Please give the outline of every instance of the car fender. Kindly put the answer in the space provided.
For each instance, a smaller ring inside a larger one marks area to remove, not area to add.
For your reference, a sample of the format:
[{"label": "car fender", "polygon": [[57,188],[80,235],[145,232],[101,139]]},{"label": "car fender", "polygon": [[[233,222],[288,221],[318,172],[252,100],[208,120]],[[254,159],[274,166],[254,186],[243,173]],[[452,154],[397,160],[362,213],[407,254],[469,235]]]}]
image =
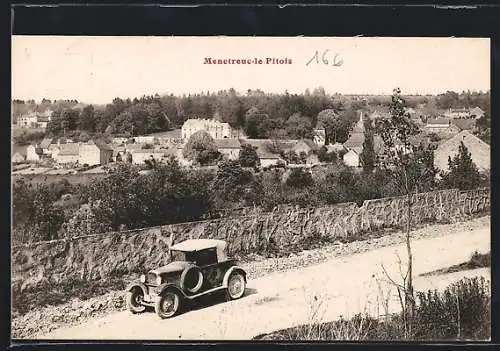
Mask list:
[{"label": "car fender", "polygon": [[186,297],[186,295],[182,289],[178,286],[175,284],[169,283],[165,283],[161,285],[156,289],[156,293],[159,297],[165,290],[169,289],[173,289],[180,293],[181,296]]},{"label": "car fender", "polygon": [[231,274],[232,273],[237,271],[241,273],[242,273],[243,276],[245,280],[245,284],[247,281],[247,274],[245,270],[241,267],[237,266],[231,266],[226,272],[223,279],[223,286],[226,287],[228,286],[228,281]]},{"label": "car fender", "polygon": [[134,283],[129,284],[126,289],[127,292],[131,292],[134,287],[138,287],[142,290],[144,295],[147,295],[148,291],[147,287],[142,283],[138,282],[134,282]]}]

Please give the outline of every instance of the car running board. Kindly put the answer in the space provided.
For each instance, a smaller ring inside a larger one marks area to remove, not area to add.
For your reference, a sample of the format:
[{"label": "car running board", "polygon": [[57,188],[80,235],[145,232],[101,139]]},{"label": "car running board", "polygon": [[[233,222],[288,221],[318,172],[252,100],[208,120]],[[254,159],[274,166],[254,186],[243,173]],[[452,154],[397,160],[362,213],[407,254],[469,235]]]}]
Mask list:
[{"label": "car running board", "polygon": [[222,290],[226,288],[225,286],[221,286],[219,287],[213,288],[198,294],[187,296],[185,294],[185,297],[189,299],[193,299],[198,297],[204,295],[220,290]]}]

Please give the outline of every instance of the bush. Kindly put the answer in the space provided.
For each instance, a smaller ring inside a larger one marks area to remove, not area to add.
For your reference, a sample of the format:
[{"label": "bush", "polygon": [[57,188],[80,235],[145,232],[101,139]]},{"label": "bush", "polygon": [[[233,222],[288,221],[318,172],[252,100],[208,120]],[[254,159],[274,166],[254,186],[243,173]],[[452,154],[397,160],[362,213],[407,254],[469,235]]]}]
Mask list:
[{"label": "bush", "polygon": [[484,340],[490,338],[490,290],[489,283],[482,277],[476,277],[471,279],[467,278],[451,285],[442,293],[435,291],[419,292],[417,295],[419,302],[413,331],[415,339],[465,339]]},{"label": "bush", "polygon": [[[341,318],[336,321],[322,323],[318,321],[317,315],[322,312],[313,306],[314,313],[307,324],[281,330],[255,337],[254,339],[275,340],[347,340],[351,341],[374,340],[440,340],[447,339],[452,340],[461,339],[486,340],[490,338],[490,295],[489,284],[483,277],[470,279],[466,278],[451,285],[444,292],[430,291],[417,293],[418,299],[420,300],[413,323],[412,335],[405,339],[404,335],[402,313],[389,315],[382,319],[376,319],[367,315],[359,314],[350,319]],[[320,306],[323,301],[319,301]]]},{"label": "bush", "polygon": [[286,184],[291,187],[296,188],[305,188],[313,185],[314,183],[311,173],[302,169],[303,168],[297,168],[292,170],[286,181]]}]

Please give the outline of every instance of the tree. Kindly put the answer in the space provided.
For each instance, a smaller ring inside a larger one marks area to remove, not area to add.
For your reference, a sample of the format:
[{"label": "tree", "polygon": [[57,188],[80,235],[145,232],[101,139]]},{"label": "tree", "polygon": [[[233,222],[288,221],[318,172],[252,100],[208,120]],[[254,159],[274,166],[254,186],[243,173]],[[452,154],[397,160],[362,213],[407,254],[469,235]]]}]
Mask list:
[{"label": "tree", "polygon": [[356,117],[346,115],[346,112],[338,113],[333,109],[326,109],[318,113],[317,118],[317,127],[321,127],[325,129],[326,137],[326,144],[332,144],[338,142],[343,143],[348,139],[349,135],[349,131],[354,120],[352,119]]},{"label": "tree", "polygon": [[82,130],[83,131],[94,132],[96,128],[95,113],[93,105],[89,105],[84,107],[80,113],[77,125],[78,125],[78,129]]},{"label": "tree", "polygon": [[63,223],[65,218],[62,208],[54,204],[56,197],[53,191],[52,193],[48,186],[44,184],[37,187],[37,189],[33,201],[33,206],[35,210],[33,220],[37,230],[36,241],[57,239],[58,238],[57,234]]},{"label": "tree", "polygon": [[246,112],[245,116],[244,131],[249,138],[259,139],[257,138],[267,138],[268,132],[266,129],[266,122],[270,117],[266,114],[260,112],[256,107],[252,107]]},{"label": "tree", "polygon": [[334,163],[336,162],[338,157],[336,153],[334,151],[328,152],[328,149],[324,146],[320,147],[316,153],[317,153],[318,159],[320,162],[327,163]]},{"label": "tree", "polygon": [[219,205],[218,207],[225,206],[227,202],[231,202],[244,205],[254,205],[260,202],[262,198],[262,187],[256,180],[252,172],[248,170],[244,170],[237,161],[223,161],[219,163],[217,174],[213,182],[212,188],[214,191],[214,202]]},{"label": "tree", "polygon": [[205,131],[199,131],[191,135],[183,150],[183,156],[187,159],[201,165],[205,165],[212,164],[220,158],[220,154],[217,149],[214,139]]},{"label": "tree", "polygon": [[239,162],[242,167],[258,167],[260,164],[260,160],[257,153],[256,148],[249,144],[243,144],[240,149],[239,154]]},{"label": "tree", "polygon": [[363,170],[367,173],[371,173],[374,169],[376,160],[376,156],[374,148],[374,135],[371,122],[366,116],[363,121],[364,125],[364,134],[365,138],[364,139],[362,152],[360,157],[362,166],[363,166]]},{"label": "tree", "polygon": [[296,112],[291,116],[289,118],[286,122],[286,130],[289,137],[297,139],[304,138],[312,138],[313,125],[309,117],[303,116],[300,112]]},{"label": "tree", "polygon": [[477,188],[481,184],[483,180],[477,167],[472,160],[471,154],[462,141],[459,146],[458,153],[453,158],[449,157],[448,160],[449,170],[443,177],[443,182],[447,188],[457,188],[461,190],[469,190]]},{"label": "tree", "polygon": [[412,196],[413,192],[418,192],[418,185],[423,177],[427,177],[429,172],[424,168],[420,174],[413,174],[409,171],[414,161],[411,151],[410,137],[418,133],[418,128],[414,125],[409,116],[405,111],[406,105],[399,88],[395,89],[391,98],[390,111],[390,116],[385,118],[377,119],[376,128],[383,140],[388,153],[386,163],[384,163],[393,176],[393,180],[398,187],[401,193],[406,195],[407,202],[406,246],[408,259],[406,275],[403,278],[403,284],[395,284],[399,291],[403,296],[400,300],[403,311],[405,332],[408,336],[411,332],[411,325],[416,308],[415,301],[413,283],[413,260],[410,240],[411,238]]}]

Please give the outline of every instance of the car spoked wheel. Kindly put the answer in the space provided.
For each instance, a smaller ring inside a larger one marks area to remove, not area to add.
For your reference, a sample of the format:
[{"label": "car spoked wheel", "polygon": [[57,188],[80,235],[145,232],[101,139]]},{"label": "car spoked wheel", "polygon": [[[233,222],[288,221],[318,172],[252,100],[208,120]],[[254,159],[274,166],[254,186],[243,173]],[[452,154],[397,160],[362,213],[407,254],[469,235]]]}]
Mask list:
[{"label": "car spoked wheel", "polygon": [[245,287],[246,285],[244,276],[240,273],[232,273],[228,280],[227,295],[228,299],[231,300],[238,299],[242,297],[245,291]]},{"label": "car spoked wheel", "polygon": [[180,294],[172,290],[164,292],[156,301],[155,304],[155,312],[163,319],[172,317],[176,315],[180,311],[181,303],[181,299]]},{"label": "car spoked wheel", "polygon": [[126,293],[126,302],[127,308],[130,312],[135,313],[140,313],[145,311],[146,307],[142,304],[144,297],[144,295],[142,289],[138,287],[136,287]]}]

